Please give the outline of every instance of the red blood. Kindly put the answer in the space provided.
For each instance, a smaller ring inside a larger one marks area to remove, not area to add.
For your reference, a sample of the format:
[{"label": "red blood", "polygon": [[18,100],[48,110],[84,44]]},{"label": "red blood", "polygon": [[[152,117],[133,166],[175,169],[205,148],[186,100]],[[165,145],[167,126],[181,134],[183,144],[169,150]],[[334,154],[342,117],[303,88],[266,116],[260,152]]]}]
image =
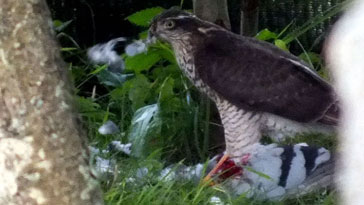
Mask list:
[{"label": "red blood", "polygon": [[[224,180],[230,177],[237,176],[241,176],[243,173],[243,168],[239,166],[237,166],[233,160],[229,159],[228,159],[219,167],[218,171],[220,180],[221,179]],[[250,157],[250,154],[245,154],[247,155],[244,155],[241,161],[243,165],[245,165],[247,164]],[[222,155],[218,157],[216,161],[219,161],[222,157]]]}]

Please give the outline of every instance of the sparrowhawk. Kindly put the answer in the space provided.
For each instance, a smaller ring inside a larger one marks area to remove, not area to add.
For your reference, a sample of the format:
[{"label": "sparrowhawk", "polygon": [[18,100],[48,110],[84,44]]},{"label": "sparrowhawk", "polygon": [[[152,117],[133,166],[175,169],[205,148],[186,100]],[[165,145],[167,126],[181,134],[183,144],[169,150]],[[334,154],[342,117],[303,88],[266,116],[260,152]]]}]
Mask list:
[{"label": "sparrowhawk", "polygon": [[310,132],[331,133],[334,129],[338,122],[339,108],[334,90],[330,84],[323,79],[304,62],[295,56],[278,48],[271,44],[256,39],[235,34],[217,25],[200,19],[190,13],[174,9],[170,9],[155,17],[151,23],[148,34],[168,43],[172,46],[178,63],[183,72],[200,91],[208,95],[216,104],[223,124],[226,144],[226,151],[229,157],[240,157],[249,152],[249,146],[257,142],[264,135],[279,139],[284,136],[291,136],[298,133]]}]

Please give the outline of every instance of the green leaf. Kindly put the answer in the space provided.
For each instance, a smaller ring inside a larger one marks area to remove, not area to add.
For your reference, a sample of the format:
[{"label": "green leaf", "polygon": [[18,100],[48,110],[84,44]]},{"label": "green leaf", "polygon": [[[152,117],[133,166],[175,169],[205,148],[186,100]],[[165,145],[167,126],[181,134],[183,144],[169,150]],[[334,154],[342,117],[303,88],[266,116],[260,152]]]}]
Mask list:
[{"label": "green leaf", "polygon": [[[183,105],[182,101],[180,97],[172,97],[170,98],[159,102],[160,104],[160,108],[163,112],[165,119],[169,119],[168,118],[167,116],[171,117],[170,122],[177,123],[185,123],[188,121],[179,122],[180,119],[175,119],[172,117],[170,116],[176,116],[175,113],[179,113],[181,117],[183,115],[185,114],[180,113],[185,111]],[[174,127],[177,127],[181,125],[181,124],[177,125],[174,125]]]},{"label": "green leaf", "polygon": [[257,39],[266,41],[268,40],[275,39],[277,38],[277,34],[267,29],[264,29],[260,31],[256,36]]},{"label": "green leaf", "polygon": [[109,106],[108,106],[105,114],[103,120],[102,124],[103,122],[103,124],[107,122],[108,121],[110,112],[109,111]]},{"label": "green leaf", "polygon": [[174,85],[174,80],[172,78],[168,77],[164,80],[164,81],[162,85],[160,86],[159,91],[159,99],[161,102],[171,100],[174,95],[173,89]]},{"label": "green leaf", "polygon": [[153,104],[141,108],[136,111],[132,119],[130,131],[128,135],[128,139],[132,144],[132,155],[136,157],[144,157],[148,156],[148,153],[151,153],[149,145],[151,142],[151,136],[154,134],[160,133],[161,122],[158,116],[159,114],[159,108],[157,104]]},{"label": "green leaf", "polygon": [[147,101],[151,94],[151,84],[147,78],[143,75],[137,75],[136,77],[124,83],[126,84],[124,86],[123,84],[124,92],[128,94],[130,100],[131,100],[133,109],[136,110],[145,105],[146,101]]},{"label": "green leaf", "polygon": [[171,63],[173,64],[177,64],[175,56],[173,52],[173,51],[168,48],[164,48],[159,50],[158,51],[157,53],[163,58],[167,60]]},{"label": "green leaf", "polygon": [[274,41],[274,44],[279,48],[280,48],[285,51],[289,51],[288,47],[287,49],[287,45],[283,40],[277,39]]},{"label": "green leaf", "polygon": [[175,81],[177,77],[179,79],[181,76],[181,71],[176,64],[170,64],[170,65],[162,67],[156,67],[152,72],[152,77],[155,79],[165,79],[169,77],[169,76],[173,78],[174,78]]},{"label": "green leaf", "polygon": [[171,63],[173,64],[177,64],[175,57],[175,55],[172,49],[169,44],[162,43],[158,41],[157,43],[150,46],[148,51],[156,52],[157,53],[163,58],[167,60]]},{"label": "green leaf", "polygon": [[300,58],[306,62],[310,64],[312,63],[313,64],[322,64],[323,62],[323,61],[319,54],[312,52],[304,52],[299,55],[299,59]]},{"label": "green leaf", "polygon": [[161,13],[164,9],[160,7],[155,7],[153,8],[149,8],[135,13],[125,18],[128,20],[128,21],[136,25],[141,26],[147,27],[150,23],[153,18],[157,15]]},{"label": "green leaf", "polygon": [[87,98],[78,96],[76,96],[76,99],[77,107],[82,116],[90,118],[92,118],[98,121],[102,121],[105,115],[105,111],[103,111],[100,107],[100,105],[94,102],[91,98]]},{"label": "green leaf", "polygon": [[128,74],[114,73],[107,70],[101,70],[103,71],[99,72],[97,76],[100,82],[105,85],[114,87],[118,87],[122,86],[125,81],[129,78],[133,76],[133,74]]},{"label": "green leaf", "polygon": [[153,52],[149,51],[146,53],[141,53],[137,55],[133,56],[128,56],[125,60],[125,65],[127,70],[131,70],[137,72],[135,73],[139,73],[144,70],[148,70],[161,59],[161,57],[157,52]]},{"label": "green leaf", "polygon": [[71,47],[65,47],[60,49],[62,50],[60,51],[64,52],[68,52],[73,51],[78,49],[79,48]]},{"label": "green leaf", "polygon": [[148,30],[146,30],[138,34],[140,40],[141,39],[146,39],[148,36]]},{"label": "green leaf", "polygon": [[80,81],[84,81],[87,75],[86,70],[85,68],[80,66],[76,66],[71,63],[69,65],[69,69],[71,70],[73,82],[75,82],[76,86]]},{"label": "green leaf", "polygon": [[325,68],[323,59],[322,58],[319,54],[312,52],[304,52],[300,54],[299,57],[300,58],[309,64],[313,69],[317,71],[319,75],[325,79],[330,81],[330,75],[328,71],[329,70]]},{"label": "green leaf", "polygon": [[110,96],[112,100],[118,102],[118,103],[122,100],[125,95],[125,91],[123,90],[125,90],[124,86],[122,87],[118,87],[114,89],[110,92]]},{"label": "green leaf", "polygon": [[92,101],[92,99],[83,97],[77,96],[77,100],[78,106],[80,112],[95,111],[100,108],[100,105]]},{"label": "green leaf", "polygon": [[64,23],[62,21],[58,20],[54,20],[53,22],[53,26],[56,28],[62,25]]},{"label": "green leaf", "polygon": [[294,24],[296,20],[294,18],[286,27],[282,29],[282,30],[277,36],[277,38],[280,38],[290,27]]},{"label": "green leaf", "polygon": [[62,31],[71,24],[73,20],[68,20],[70,21],[63,22],[59,20],[54,20],[53,23],[54,28],[57,32],[61,32]]}]

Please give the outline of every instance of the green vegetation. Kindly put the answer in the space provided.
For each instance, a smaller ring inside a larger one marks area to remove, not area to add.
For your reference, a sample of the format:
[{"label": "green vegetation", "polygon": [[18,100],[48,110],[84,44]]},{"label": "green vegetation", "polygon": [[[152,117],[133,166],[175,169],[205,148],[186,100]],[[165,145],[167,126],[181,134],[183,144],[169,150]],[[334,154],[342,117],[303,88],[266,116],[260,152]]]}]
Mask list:
[{"label": "green vegetation", "polygon": [[[235,197],[225,191],[218,186],[212,187],[201,184],[197,185],[190,182],[166,181],[159,179],[159,173],[165,166],[182,161],[186,164],[193,164],[199,162],[204,162],[213,154],[213,150],[223,145],[211,143],[210,130],[220,127],[211,121],[213,113],[212,104],[205,96],[201,96],[181,73],[175,60],[173,52],[167,44],[159,42],[149,47],[147,51],[133,56],[122,55],[125,62],[125,71],[121,74],[107,71],[105,65],[96,66],[88,63],[85,57],[85,52],[81,50],[71,37],[61,31],[72,22],[63,22],[55,21],[59,39],[66,36],[75,47],[62,48],[64,58],[68,63],[76,89],[76,101],[88,132],[88,137],[91,145],[100,149],[106,149],[111,141],[116,140],[126,143],[132,142],[132,157],[113,152],[99,154],[104,158],[116,160],[117,169],[113,170],[111,176],[102,176],[102,185],[105,195],[106,204],[215,204],[209,200],[214,196],[220,197],[224,204],[335,204],[335,194],[325,191],[298,198],[285,200],[280,202],[260,201],[245,198],[245,196]],[[301,34],[324,20],[327,16],[320,18],[315,18],[301,28],[295,28],[290,24],[282,32],[278,34],[265,29],[257,34],[257,38],[268,41],[289,52],[290,43],[298,38]],[[126,19],[145,29],[153,17],[164,9],[157,7],[137,12]],[[327,77],[320,55],[302,47],[301,58],[310,64],[323,75]],[[303,141],[332,148],[335,144],[332,139],[324,138],[320,136],[301,136],[289,142],[294,143]],[[120,133],[112,135],[100,135],[97,130],[104,123],[109,120],[116,122],[120,128]],[[150,170],[145,178],[134,178],[140,167],[146,167]],[[343,8],[342,4],[339,10],[335,7],[325,14],[334,15]],[[141,39],[146,38],[146,30],[139,34]],[[131,178],[135,179],[132,183]]]}]

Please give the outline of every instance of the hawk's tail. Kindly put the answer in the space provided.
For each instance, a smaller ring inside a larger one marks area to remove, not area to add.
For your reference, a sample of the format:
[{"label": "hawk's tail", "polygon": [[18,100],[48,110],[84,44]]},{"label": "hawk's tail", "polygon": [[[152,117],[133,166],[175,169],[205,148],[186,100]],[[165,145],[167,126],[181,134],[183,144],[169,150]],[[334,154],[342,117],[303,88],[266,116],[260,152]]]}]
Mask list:
[{"label": "hawk's tail", "polygon": [[292,189],[288,190],[287,193],[286,197],[288,198],[301,196],[310,192],[319,190],[324,188],[329,189],[330,189],[334,188],[335,162],[335,158],[337,157],[330,157],[332,158],[328,161],[322,164],[311,174],[305,180],[299,187]]},{"label": "hawk's tail", "polygon": [[338,101],[337,101],[331,105],[324,114],[318,121],[319,122],[328,125],[335,126],[339,124],[340,111],[340,107]]}]

